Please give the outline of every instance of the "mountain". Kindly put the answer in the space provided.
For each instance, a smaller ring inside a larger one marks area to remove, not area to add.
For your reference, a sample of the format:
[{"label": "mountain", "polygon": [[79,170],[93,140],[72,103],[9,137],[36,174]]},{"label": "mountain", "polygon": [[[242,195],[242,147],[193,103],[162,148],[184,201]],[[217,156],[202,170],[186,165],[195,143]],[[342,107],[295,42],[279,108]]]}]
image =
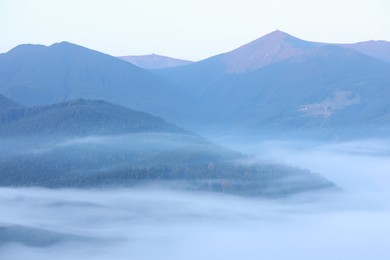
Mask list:
[{"label": "mountain", "polygon": [[227,131],[225,129],[248,129],[257,134],[284,132],[301,132],[310,131],[316,134],[322,132],[330,136],[348,136],[351,132],[370,133],[366,128],[379,129],[385,134],[390,124],[390,106],[387,100],[390,98],[390,64],[352,49],[331,44],[306,42],[281,32],[276,31],[228,53],[222,54],[182,67],[153,71],[158,75],[179,85],[189,93],[201,99],[205,105],[200,109],[196,120],[205,128],[199,130],[207,133],[211,126]]},{"label": "mountain", "polygon": [[[77,99],[99,99],[160,116],[191,129],[218,127],[224,129],[235,128],[259,130],[271,127],[300,129],[305,128],[326,128],[346,125],[349,120],[343,120],[343,113],[353,109],[358,116],[351,117],[357,122],[386,123],[389,117],[386,103],[388,78],[388,64],[372,56],[386,57],[386,42],[359,43],[354,45],[342,45],[319,43],[302,40],[281,31],[275,31],[232,51],[183,66],[147,71],[117,58],[66,42],[59,43],[48,47],[40,45],[21,45],[4,54],[0,54],[0,93],[24,105],[45,105]],[[384,48],[375,48],[380,45]]]},{"label": "mountain", "polygon": [[8,98],[3,95],[0,94],[0,111],[8,109],[13,109],[22,107],[21,105],[15,102]]},{"label": "mountain", "polygon": [[372,41],[353,44],[337,44],[313,42],[303,40],[281,31],[277,30],[229,52],[217,55],[201,61],[193,63],[188,66],[158,70],[155,71],[157,75],[161,75],[169,80],[178,84],[187,86],[191,89],[205,89],[209,83],[223,77],[227,74],[241,74],[255,70],[271,64],[277,62],[291,58],[307,55],[326,45],[334,45],[348,49],[352,49],[360,52],[368,56],[385,61],[390,61],[390,43],[385,41]]},{"label": "mountain", "polygon": [[250,157],[214,144],[204,138],[165,122],[160,118],[101,101],[76,100],[67,102],[40,107],[23,108],[6,111],[0,122],[0,186],[39,186],[55,188],[60,187],[131,187],[135,185],[154,185],[184,189],[220,192],[249,196],[284,196],[293,193],[335,188],[334,184],[320,176],[309,171],[277,164],[253,164]]},{"label": "mountain", "polygon": [[338,45],[347,48],[353,49],[367,55],[372,57],[386,62],[390,62],[390,42],[386,41],[376,41],[370,40],[372,41],[368,41],[351,44],[340,44]]},{"label": "mountain", "polygon": [[[229,121],[238,123],[247,120],[249,124],[258,128],[262,126],[272,126],[278,128],[310,128],[319,129],[323,128],[367,126],[374,123],[378,118],[386,117],[390,111],[390,104],[386,101],[390,95],[390,74],[390,65],[354,51],[334,46],[323,46],[309,54],[279,62],[249,73],[232,78],[222,84],[217,84],[203,94],[213,99],[224,100],[224,107],[219,106],[223,112],[218,116],[229,118]],[[390,121],[381,123],[389,124]]]},{"label": "mountain", "polygon": [[102,101],[90,101],[89,100],[78,100],[40,107],[29,107],[10,110],[3,113],[0,118],[0,137],[9,137],[22,135],[35,136],[47,136],[49,135],[70,136],[107,135],[124,134],[144,132],[186,133],[187,132],[173,125],[167,123],[162,119],[143,112],[136,111]]},{"label": "mountain", "polygon": [[183,112],[183,107],[189,103],[189,99],[184,92],[174,86],[169,82],[158,77],[143,69],[117,58],[67,42],[61,42],[48,47],[40,45],[20,45],[6,53],[0,55],[0,92],[19,103],[26,105],[44,105],[68,101],[80,98],[87,99],[100,99],[150,113],[159,115],[170,119],[174,119],[187,116]]},{"label": "mountain", "polygon": [[255,70],[257,69],[278,61],[302,55],[306,52],[322,45],[322,44],[302,40],[283,32],[277,30],[249,43],[242,46],[230,52],[224,54],[220,57],[226,67],[226,72],[231,73],[242,73],[251,70]]},{"label": "mountain", "polygon": [[293,57],[300,56],[323,45],[322,43],[315,43],[302,40],[281,31],[275,31],[229,52],[214,56],[204,60],[181,67],[166,69],[156,70],[155,74],[163,77],[178,85],[180,85],[196,95],[200,95],[203,91],[210,88],[210,84],[217,81],[222,81],[227,77],[242,74],[259,69],[270,64]]},{"label": "mountain", "polygon": [[169,68],[187,65],[193,63],[192,61],[177,59],[169,57],[153,54],[149,55],[129,56],[121,56],[117,58],[119,58],[126,61],[131,63],[139,67],[146,69],[156,69]]},{"label": "mountain", "polygon": [[[218,56],[225,66],[226,73],[242,73],[251,70],[255,70],[269,64],[290,58],[304,55],[313,50],[325,45],[329,45],[332,43],[326,43],[312,42],[303,40],[281,31],[277,30],[260,38],[222,55]],[[368,56],[389,62],[390,60],[390,42],[382,41],[369,41],[352,44],[331,44],[350,49],[352,49],[360,52]]]}]

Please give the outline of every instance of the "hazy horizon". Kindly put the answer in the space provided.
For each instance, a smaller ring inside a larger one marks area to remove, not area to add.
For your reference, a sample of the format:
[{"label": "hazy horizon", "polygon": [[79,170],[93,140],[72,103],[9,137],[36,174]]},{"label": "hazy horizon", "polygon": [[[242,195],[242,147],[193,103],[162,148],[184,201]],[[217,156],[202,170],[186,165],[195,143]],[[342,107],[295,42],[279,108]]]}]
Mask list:
[{"label": "hazy horizon", "polygon": [[372,40],[390,40],[389,20],[390,2],[383,0],[377,0],[369,2],[343,1],[317,1],[301,0],[290,3],[280,1],[258,1],[248,0],[237,2],[215,1],[211,2],[194,0],[183,2],[175,0],[161,2],[154,0],[131,2],[117,0],[113,3],[87,0],[81,1],[54,1],[41,0],[35,1],[25,0],[0,2],[0,22],[4,25],[0,32],[2,39],[0,46],[0,53],[4,53],[18,45],[26,43],[50,45],[56,42],[67,41],[94,49],[114,56],[156,54],[182,59],[196,61],[231,50],[278,29],[302,39],[310,41],[334,43],[351,43]]}]

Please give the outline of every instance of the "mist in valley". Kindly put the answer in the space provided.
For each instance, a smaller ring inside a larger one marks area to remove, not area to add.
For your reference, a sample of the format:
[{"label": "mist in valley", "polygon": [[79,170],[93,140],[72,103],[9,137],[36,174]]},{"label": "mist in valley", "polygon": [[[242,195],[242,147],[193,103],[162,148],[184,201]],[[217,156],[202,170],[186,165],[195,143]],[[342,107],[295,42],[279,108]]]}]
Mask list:
[{"label": "mist in valley", "polygon": [[346,192],[385,192],[389,190],[390,186],[390,139],[363,139],[344,141],[339,142],[335,141],[324,141],[299,139],[289,140],[272,139],[268,140],[258,140],[254,138],[239,138],[231,136],[214,136],[210,135],[211,140],[218,142],[247,154],[254,156],[258,162],[277,162],[302,168],[310,169],[312,171],[318,173],[334,182]]},{"label": "mist in valley", "polygon": [[[367,140],[341,143],[297,141],[233,141],[234,138],[218,137],[214,141],[232,149],[253,155],[252,160],[260,162],[279,162],[307,169],[320,174],[332,181],[343,190],[338,192],[308,192],[277,199],[251,198],[217,193],[197,192],[151,187],[105,189],[73,189],[15,188],[0,188],[0,259],[219,259],[336,259],[389,259],[387,240],[390,233],[390,192],[390,162],[389,140]],[[109,138],[87,137],[89,138],[68,140],[59,144],[64,146],[94,143],[116,142]]]},{"label": "mist in valley", "polygon": [[390,260],[390,58],[389,1],[325,1],[153,1],[45,1],[4,1],[0,2],[2,24],[0,48],[0,260],[158,260]]}]

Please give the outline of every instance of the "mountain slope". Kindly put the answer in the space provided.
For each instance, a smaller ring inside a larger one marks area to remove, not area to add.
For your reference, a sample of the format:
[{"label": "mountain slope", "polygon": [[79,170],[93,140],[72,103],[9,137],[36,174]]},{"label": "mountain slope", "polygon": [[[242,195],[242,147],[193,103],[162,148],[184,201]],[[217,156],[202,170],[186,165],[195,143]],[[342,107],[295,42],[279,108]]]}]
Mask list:
[{"label": "mountain slope", "polygon": [[[199,110],[199,122],[207,123],[205,128],[211,124],[223,130],[236,128],[240,129],[262,130],[271,133],[279,131],[293,131],[311,130],[315,132],[323,131],[333,136],[339,136],[341,129],[347,127],[358,132],[358,129],[369,128],[388,128],[390,108],[387,100],[390,98],[390,64],[368,56],[352,49],[330,44],[310,43],[294,38],[279,32],[275,32],[229,53],[223,54],[183,67],[155,71],[155,73],[174,82],[204,101],[206,105],[203,110]],[[274,52],[268,60],[254,59],[268,63],[248,63],[251,57],[266,57],[259,54],[270,53],[261,51],[266,45],[271,50],[276,50],[273,42],[278,42],[277,46],[285,46],[281,52]],[[230,70],[232,64],[240,70]],[[234,57],[231,61],[227,57]]]},{"label": "mountain slope", "polygon": [[222,81],[227,77],[234,77],[234,75],[244,74],[255,70],[276,62],[293,57],[300,56],[324,44],[310,42],[302,40],[281,31],[275,31],[229,52],[214,56],[204,60],[182,67],[158,70],[153,71],[158,75],[161,76],[178,85],[180,85],[188,91],[192,92],[196,95],[200,95],[216,81]]},{"label": "mountain slope", "polygon": [[53,135],[68,136],[106,135],[135,133],[140,132],[160,132],[185,133],[185,131],[173,125],[167,123],[162,119],[149,114],[132,110],[102,101],[75,100],[75,101],[66,102],[42,107],[22,108],[16,109],[3,113],[0,119],[0,136],[10,136],[27,135],[31,136],[35,135],[42,136]]},{"label": "mountain slope", "polygon": [[8,98],[3,95],[0,94],[0,111],[2,110],[11,109],[20,108],[21,106],[21,105],[15,102]]},{"label": "mountain slope", "polygon": [[277,30],[229,52],[214,56],[204,60],[182,68],[177,68],[177,70],[188,70],[191,68],[196,68],[200,64],[205,67],[214,67],[219,70],[220,73],[233,74],[239,74],[258,69],[272,63],[289,58],[303,55],[307,52],[325,44],[320,43],[310,42],[302,40],[283,32]]},{"label": "mountain slope", "polygon": [[390,42],[384,41],[364,41],[366,42],[362,42],[351,44],[339,44],[339,46],[352,49],[355,50],[372,57],[386,62],[390,62]]},{"label": "mountain slope", "polygon": [[313,42],[303,40],[281,31],[277,30],[229,52],[217,55],[201,61],[183,67],[175,68],[170,68],[159,70],[154,70],[155,74],[159,75],[177,84],[187,88],[188,91],[193,91],[198,94],[209,88],[209,85],[213,82],[225,77],[229,74],[242,74],[262,68],[273,63],[300,56],[309,55],[325,45],[334,45],[358,51],[368,56],[385,61],[390,61],[390,43],[383,41],[372,41],[353,44],[336,44]]},{"label": "mountain slope", "polygon": [[[386,100],[390,95],[390,77],[388,73],[390,69],[390,65],[366,56],[354,51],[332,46],[325,46],[307,55],[290,59],[273,64],[253,72],[233,78],[228,83],[216,84],[203,95],[215,99],[224,100],[225,106],[222,110],[223,115],[235,117],[236,122],[245,118],[259,124],[280,124],[286,126],[297,126],[301,127],[312,124],[318,127],[324,127],[332,125],[347,125],[353,123],[366,123],[389,112],[390,106]],[[315,112],[316,104],[320,111]]]},{"label": "mountain slope", "polygon": [[108,55],[66,42],[62,42],[47,47],[40,45],[19,45],[7,53],[0,55],[0,93],[22,104],[29,105],[43,105],[72,100],[79,98],[90,99],[100,99],[119,104],[135,109],[173,118],[180,117],[181,107],[188,103],[188,98],[185,93],[176,88],[170,83],[157,77],[150,73],[129,63]]},{"label": "mountain slope", "polygon": [[164,56],[153,54],[149,55],[130,56],[121,56],[117,58],[119,58],[126,61],[131,63],[139,67],[146,69],[156,69],[169,68],[187,65],[193,63],[192,61],[177,59],[165,56]]},{"label": "mountain slope", "polygon": [[166,123],[161,119],[150,115],[100,101],[77,100],[48,106],[10,110],[0,123],[0,186],[86,187],[117,187],[152,184],[187,189],[229,193],[249,196],[284,196],[293,193],[335,188],[334,184],[316,174],[303,170],[276,164],[247,164],[249,157],[214,144],[199,136]]}]

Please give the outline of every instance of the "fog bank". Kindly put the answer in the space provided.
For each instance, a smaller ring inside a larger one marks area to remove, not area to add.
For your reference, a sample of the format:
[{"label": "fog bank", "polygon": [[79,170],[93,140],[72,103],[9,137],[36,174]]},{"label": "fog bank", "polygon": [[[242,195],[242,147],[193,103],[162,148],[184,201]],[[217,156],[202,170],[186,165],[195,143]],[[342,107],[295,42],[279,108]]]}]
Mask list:
[{"label": "fog bank", "polygon": [[368,140],[344,143],[326,143],[295,141],[241,142],[233,143],[226,140],[222,144],[254,155],[255,160],[279,162],[309,169],[330,179],[344,190],[339,193],[307,193],[276,200],[245,198],[220,194],[149,189],[83,189],[0,188],[0,260],[49,259],[99,259],[173,259],[225,259],[262,259],[283,260],[288,259],[313,260],[345,259],[364,260],[388,260],[390,256],[388,245],[390,230],[390,143],[386,140]]},{"label": "fog bank", "polygon": [[[384,200],[389,201],[389,196],[374,204],[370,203],[379,198],[373,197],[361,201],[345,194],[307,194],[283,200],[261,200],[203,193],[174,192],[159,190],[72,190],[24,189],[0,188],[0,195],[0,259],[12,259],[190,259],[352,259],[389,259],[388,243],[390,207],[385,205]],[[30,243],[27,238],[20,239],[15,227],[28,229],[33,240],[37,241],[42,240],[42,232],[50,233],[52,239],[51,243]],[[8,227],[8,233],[4,234],[4,227]]]},{"label": "fog bank", "polygon": [[325,177],[334,182],[340,187],[349,192],[385,192],[390,190],[390,139],[380,139],[360,140],[344,142],[326,142],[302,140],[281,140],[256,141],[256,139],[239,139],[229,136],[220,136],[212,138],[215,141],[242,152],[250,154],[256,157],[258,161],[267,161],[283,163],[289,165],[308,169]]}]

